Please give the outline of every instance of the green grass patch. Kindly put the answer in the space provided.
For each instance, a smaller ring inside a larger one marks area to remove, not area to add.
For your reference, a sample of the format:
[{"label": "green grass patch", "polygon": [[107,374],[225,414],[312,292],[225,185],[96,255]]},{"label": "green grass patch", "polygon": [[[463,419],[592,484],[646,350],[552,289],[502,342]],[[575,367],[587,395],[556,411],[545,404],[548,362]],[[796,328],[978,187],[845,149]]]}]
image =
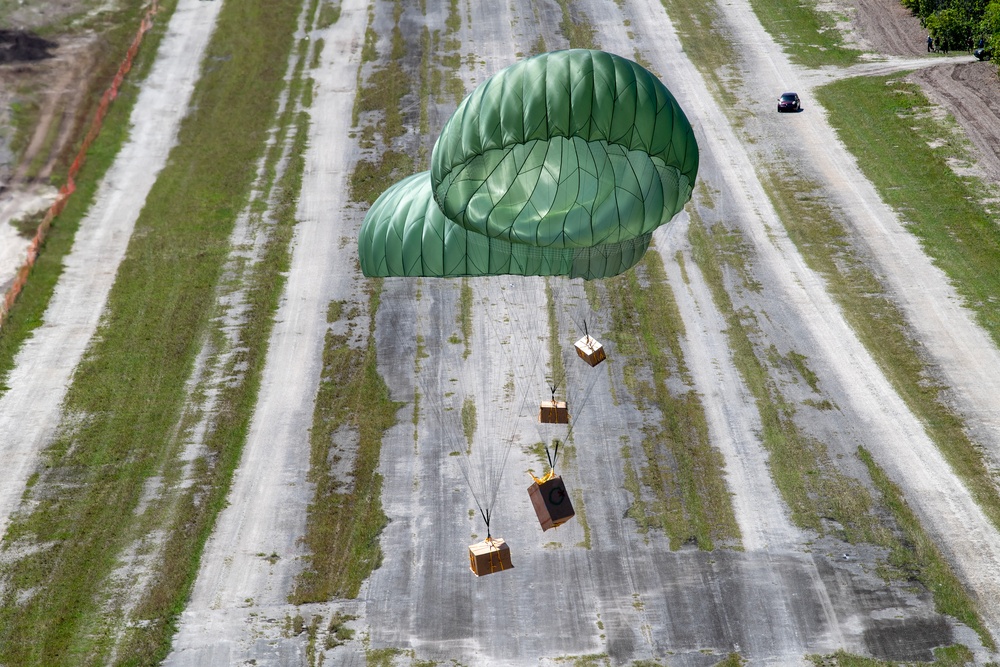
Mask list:
[{"label": "green grass patch", "polygon": [[548,379],[550,386],[567,392],[569,388],[565,386],[566,374],[562,359],[562,353],[556,308],[552,287],[550,279],[546,279],[545,284],[546,308],[549,332],[548,340],[549,344],[550,375]]},{"label": "green grass patch", "polygon": [[327,629],[327,638],[325,644],[326,651],[349,641],[354,638],[355,632],[353,629],[346,627],[347,623],[357,619],[352,615],[347,615],[336,612],[332,616]]},{"label": "green grass patch", "polygon": [[601,48],[595,37],[596,30],[587,18],[574,5],[571,0],[558,0],[562,15],[562,19],[559,24],[560,31],[569,43],[569,48],[597,49]]},{"label": "green grass patch", "polygon": [[737,653],[731,653],[726,658],[715,665],[715,667],[743,667],[746,663],[744,659]]},{"label": "green grass patch", "polygon": [[472,304],[473,306],[473,291],[468,279],[464,277],[461,282],[459,304],[459,308],[458,323],[461,329],[462,335],[462,339],[464,346],[463,359],[467,358],[471,353],[471,343],[473,331]]},{"label": "green grass patch", "polygon": [[338,0],[335,2],[331,0],[323,0],[319,6],[319,14],[316,21],[315,29],[322,30],[331,27],[339,20],[341,12],[341,2]]},{"label": "green grass patch", "polygon": [[846,67],[859,62],[861,51],[845,47],[841,33],[836,29],[837,17],[828,12],[819,10],[815,0],[803,2],[784,0],[749,0],[752,8],[763,26],[776,42],[782,45],[785,52],[793,62],[812,68],[832,65]]},{"label": "green grass patch", "polygon": [[[634,270],[604,282],[611,319],[610,337],[623,361],[623,377],[640,410],[655,409],[660,415],[659,424],[646,424],[642,443],[645,459],[638,472],[638,482],[650,489],[655,499],[643,513],[646,521],[663,529],[670,539],[672,549],[676,549],[686,542],[696,543],[701,549],[712,549],[717,542],[734,543],[739,541],[739,532],[723,472],[724,462],[721,453],[710,445],[706,418],[700,397],[691,387],[691,378],[684,361],[681,343],[684,333],[681,319],[658,252],[650,252]],[[651,381],[640,378],[629,370],[637,368],[652,369]]]},{"label": "green grass patch", "polygon": [[466,454],[470,454],[477,425],[476,405],[472,398],[466,397],[463,403],[461,411],[461,418],[463,429],[467,443],[467,447]]},{"label": "green grass patch", "polygon": [[[898,667],[911,666],[919,664],[932,664],[938,667],[960,667],[974,662],[975,658],[971,651],[966,647],[961,645],[948,646],[933,649],[934,657],[934,662],[909,662],[903,663],[881,660],[855,655],[842,651],[826,656],[808,656],[809,660],[817,667]],[[996,663],[987,663],[987,667]]]},{"label": "green grass patch", "polygon": [[362,73],[367,62],[377,62],[379,55],[375,47],[377,36],[371,26],[375,16],[370,9],[369,19],[358,77],[359,85],[353,112],[353,122],[355,126],[365,120],[361,133],[363,146],[374,150],[379,154],[373,159],[360,159],[349,177],[350,195],[354,201],[372,204],[389,185],[414,172],[416,160],[404,151],[389,149],[379,150],[374,141],[375,134],[381,136],[383,147],[387,147],[404,133],[402,106],[402,99],[412,92],[412,80],[402,65],[407,52],[407,45],[399,24],[403,9],[400,0],[395,1],[393,11],[395,20],[387,62],[373,65],[366,82]]},{"label": "green grass patch", "polygon": [[[316,485],[313,502],[309,505],[305,541],[308,552],[306,569],[297,577],[290,602],[297,605],[328,600],[337,597],[356,598],[362,583],[382,561],[378,538],[387,521],[380,501],[382,478],[377,472],[383,433],[396,423],[396,413],[402,404],[390,400],[388,388],[378,372],[374,330],[374,316],[378,308],[381,280],[370,281],[368,345],[361,351],[347,344],[351,336],[328,333],[311,434],[312,451],[309,480]],[[357,447],[337,448],[338,454],[331,458],[337,434],[345,428],[357,438]],[[349,478],[335,474],[333,458],[345,455],[354,457]],[[348,330],[354,330],[356,323],[348,320]]]},{"label": "green grass patch", "polygon": [[[404,131],[401,101],[403,97],[411,92],[413,86],[410,76],[402,65],[407,52],[406,42],[399,24],[403,9],[401,1],[396,0],[394,7],[395,24],[392,31],[390,42],[390,51],[385,62],[373,68],[365,84],[359,87],[355,100],[354,115],[354,125],[358,124],[362,115],[368,112],[378,112],[375,128],[382,138],[384,145],[389,146],[393,139],[403,135]],[[370,38],[366,33],[366,49],[370,39],[372,42],[371,53],[363,53],[364,59],[374,61],[379,57],[374,46],[376,38],[374,32],[369,24]]]},{"label": "green grass patch", "polygon": [[587,519],[585,497],[582,489],[573,489],[572,494],[573,507],[575,513],[574,518],[580,523],[583,533],[583,539],[576,546],[590,550],[592,546],[590,528]]}]

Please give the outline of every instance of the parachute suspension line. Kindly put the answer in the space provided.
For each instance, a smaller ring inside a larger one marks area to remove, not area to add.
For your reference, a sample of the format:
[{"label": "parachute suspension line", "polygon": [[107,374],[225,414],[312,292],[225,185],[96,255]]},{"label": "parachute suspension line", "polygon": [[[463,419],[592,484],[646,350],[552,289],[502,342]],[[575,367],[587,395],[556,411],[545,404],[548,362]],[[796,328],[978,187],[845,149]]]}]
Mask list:
[{"label": "parachute suspension line", "polygon": [[[507,462],[519,427],[518,418],[524,415],[526,406],[533,393],[529,387],[524,386],[524,375],[514,373],[514,392],[521,394],[517,412],[502,420],[502,426],[496,434],[488,433],[486,446],[477,448],[477,455],[483,462],[477,475],[469,455],[460,456],[461,469],[489,532]],[[515,304],[507,295],[505,289],[501,288],[498,293],[504,303],[506,316],[519,331],[512,336],[501,332],[497,318],[492,312],[486,316],[488,330],[495,338],[496,344],[490,347],[499,348],[507,363],[506,367],[511,373],[528,361],[528,377],[535,377],[541,353],[541,346],[534,346],[535,350],[525,349],[531,338],[523,319],[538,310],[528,305]],[[485,304],[489,309],[489,296],[497,297],[496,290],[487,291],[488,284],[500,279],[492,279],[469,281],[474,285],[477,295],[476,302]],[[497,415],[487,413],[483,421],[488,422]],[[525,294],[533,294],[534,290],[526,289]],[[520,355],[519,350],[528,353]]]},{"label": "parachute suspension line", "polygon": [[487,536],[486,541],[491,541],[490,520],[490,510],[488,509],[484,511],[481,508],[481,513],[483,517],[485,524],[487,528]]},{"label": "parachute suspension line", "polygon": [[557,438],[554,442],[554,451],[550,453],[548,445],[545,446],[545,449],[549,465],[550,470],[554,471],[555,467],[555,462],[557,458],[558,454],[559,445],[559,441]]}]

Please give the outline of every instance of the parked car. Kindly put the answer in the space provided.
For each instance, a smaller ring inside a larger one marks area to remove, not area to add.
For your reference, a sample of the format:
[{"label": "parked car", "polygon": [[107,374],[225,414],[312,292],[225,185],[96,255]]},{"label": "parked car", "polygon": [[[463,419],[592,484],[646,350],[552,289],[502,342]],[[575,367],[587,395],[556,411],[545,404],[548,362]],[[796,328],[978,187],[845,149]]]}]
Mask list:
[{"label": "parked car", "polygon": [[799,96],[793,92],[784,92],[778,99],[777,108],[778,112],[797,112],[801,110],[801,104]]}]

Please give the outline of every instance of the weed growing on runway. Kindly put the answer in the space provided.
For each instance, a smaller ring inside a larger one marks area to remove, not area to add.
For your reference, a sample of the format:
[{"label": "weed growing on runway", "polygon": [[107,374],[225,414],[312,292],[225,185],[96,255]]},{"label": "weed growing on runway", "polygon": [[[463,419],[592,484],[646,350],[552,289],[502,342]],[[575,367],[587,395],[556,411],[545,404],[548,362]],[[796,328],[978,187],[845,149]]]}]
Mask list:
[{"label": "weed growing on runway", "polygon": [[324,0],[320,3],[319,12],[316,22],[315,28],[318,30],[323,30],[330,27],[338,21],[341,13],[341,4],[340,0],[335,1],[329,0]]},{"label": "weed growing on runway", "polygon": [[[565,384],[565,370],[562,359],[562,353],[556,308],[553,292],[551,279],[546,278],[545,283],[546,308],[549,334],[548,338],[550,366],[550,386],[554,386],[563,391],[567,391]],[[582,409],[583,405],[575,406],[577,410]]]},{"label": "weed growing on runway", "polygon": [[592,25],[579,10],[575,11],[571,0],[558,0],[562,15],[562,19],[559,25],[560,31],[569,44],[570,48],[599,49],[600,47],[595,38],[596,31]]},{"label": "weed growing on runway", "polygon": [[462,339],[464,346],[463,359],[467,359],[471,352],[471,343],[473,331],[472,304],[473,306],[473,291],[468,278],[462,278],[460,291],[458,323],[462,333]]},{"label": "weed growing on runway", "polygon": [[[891,662],[850,654],[844,651],[839,651],[834,654],[826,656],[806,656],[817,667],[902,667],[903,663]],[[974,662],[975,656],[967,647],[960,645],[955,645],[948,647],[938,647],[933,650],[935,667],[963,667]],[[995,662],[986,663],[986,667],[995,666]],[[922,662],[918,664],[931,664]],[[909,665],[914,663],[904,663]]]},{"label": "weed growing on runway", "polygon": [[[729,544],[739,540],[739,531],[724,478],[722,454],[709,443],[706,418],[700,398],[691,386],[691,377],[685,364],[681,342],[684,336],[683,325],[658,252],[649,252],[635,269],[604,282],[611,319],[611,337],[620,355],[628,360],[622,364],[624,384],[632,394],[639,409],[656,416],[647,418],[642,445],[645,457],[636,479],[632,479],[626,466],[626,484],[632,486],[634,503],[643,504],[640,485],[652,491],[654,501],[644,509],[634,506],[629,510],[640,522],[640,529],[654,525],[664,530],[669,537],[672,549],[679,549],[685,542],[693,541],[702,549],[713,549],[716,543]],[[629,371],[636,368],[651,369],[651,378],[641,377]]]},{"label": "weed growing on runway", "polygon": [[463,403],[461,414],[461,418],[463,429],[467,443],[466,455],[471,454],[474,436],[477,427],[476,406],[474,401],[471,397],[466,397]]},{"label": "weed growing on runway", "polygon": [[590,550],[591,548],[591,532],[587,519],[585,497],[582,489],[577,488],[572,490],[572,500],[574,508],[576,512],[575,517],[580,524],[583,532],[583,539],[575,546]]},{"label": "weed growing on runway", "polygon": [[[353,112],[353,122],[356,127],[364,117],[374,117],[374,123],[362,129],[362,136],[371,137],[376,133],[381,136],[383,145],[387,147],[404,133],[402,109],[402,99],[411,93],[413,86],[409,75],[402,65],[407,54],[406,43],[399,25],[399,20],[403,10],[401,0],[396,0],[394,7],[395,24],[393,28],[387,63],[373,68],[365,85],[361,74],[367,63],[377,61],[379,57],[376,47],[377,36],[371,26],[375,14],[369,12],[369,20],[359,73],[359,84]],[[372,204],[389,184],[413,172],[415,162],[413,157],[402,151],[387,149],[380,153],[377,160],[359,160],[350,176],[351,199]],[[373,142],[368,141],[370,147],[374,148]]]}]

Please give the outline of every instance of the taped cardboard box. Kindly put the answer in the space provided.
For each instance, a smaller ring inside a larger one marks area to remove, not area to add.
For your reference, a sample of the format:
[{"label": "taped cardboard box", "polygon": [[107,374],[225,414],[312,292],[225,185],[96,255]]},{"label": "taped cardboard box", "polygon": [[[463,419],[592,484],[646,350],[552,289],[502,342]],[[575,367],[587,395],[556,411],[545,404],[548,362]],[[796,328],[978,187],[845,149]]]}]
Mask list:
[{"label": "taped cardboard box", "polygon": [[586,335],[575,343],[575,347],[579,356],[587,362],[590,366],[594,367],[607,358],[602,344],[588,335]]},{"label": "taped cardboard box", "polygon": [[511,560],[509,547],[502,538],[488,538],[483,541],[469,546],[470,567],[475,575],[481,576],[513,568]]}]

